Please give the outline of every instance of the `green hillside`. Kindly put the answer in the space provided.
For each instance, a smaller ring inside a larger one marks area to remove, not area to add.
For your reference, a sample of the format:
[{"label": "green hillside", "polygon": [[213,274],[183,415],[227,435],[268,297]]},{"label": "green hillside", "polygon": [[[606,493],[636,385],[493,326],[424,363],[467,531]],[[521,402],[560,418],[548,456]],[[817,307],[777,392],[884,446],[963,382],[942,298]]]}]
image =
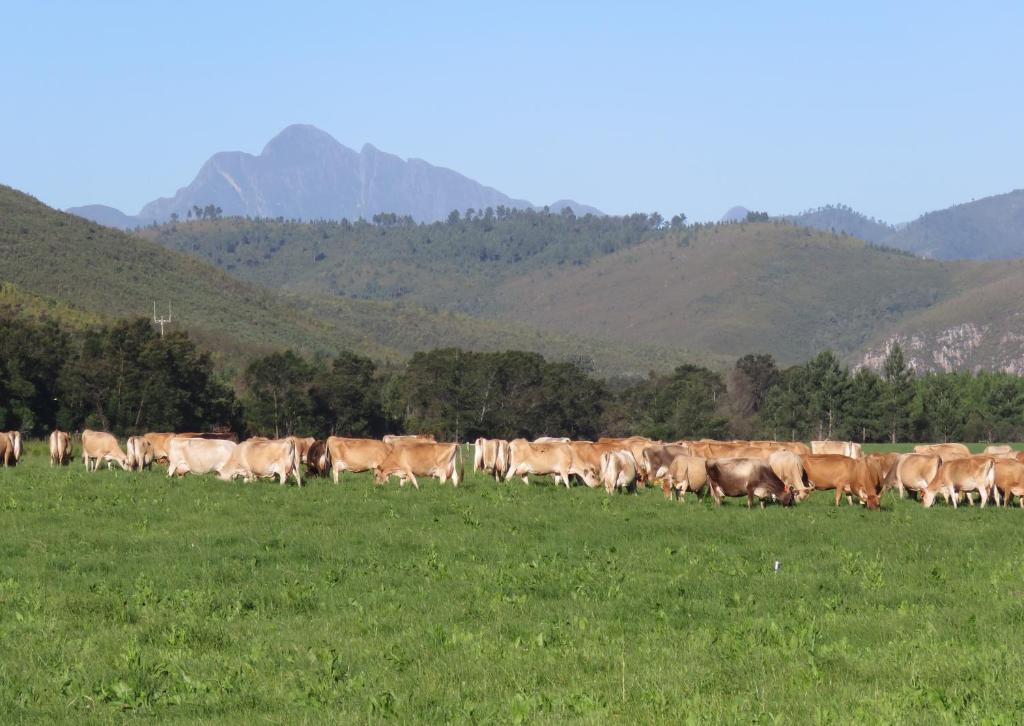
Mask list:
[{"label": "green hillside", "polygon": [[[643,349],[559,333],[539,332],[520,323],[487,321],[445,311],[435,312],[414,304],[360,300],[305,294],[283,284],[284,290],[272,290],[238,279],[194,257],[172,251],[136,235],[124,233],[50,208],[13,188],[0,186],[0,254],[4,259],[0,297],[0,311],[32,317],[49,316],[75,328],[114,318],[150,316],[154,301],[162,311],[170,301],[173,305],[175,327],[186,330],[203,346],[219,354],[222,360],[237,362],[255,354],[288,347],[308,353],[332,354],[346,348],[385,361],[396,361],[425,348],[456,345],[473,350],[523,349],[540,352],[552,358],[579,358],[591,361],[596,371],[606,374],[642,374],[651,369],[665,370],[696,357],[666,346],[651,345]],[[452,285],[460,284],[459,276],[452,274]]]}]

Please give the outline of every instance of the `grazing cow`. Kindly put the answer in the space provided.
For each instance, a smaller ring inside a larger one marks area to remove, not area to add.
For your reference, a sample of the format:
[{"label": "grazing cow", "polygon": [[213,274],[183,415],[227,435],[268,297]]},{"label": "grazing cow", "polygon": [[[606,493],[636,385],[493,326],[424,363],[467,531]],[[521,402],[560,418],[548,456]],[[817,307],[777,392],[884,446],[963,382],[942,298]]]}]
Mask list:
[{"label": "grazing cow", "polygon": [[1019,497],[1020,508],[1024,509],[1024,464],[1014,459],[996,459],[994,469],[994,486],[1002,496],[1002,506],[1011,506],[1014,495]]},{"label": "grazing cow", "polygon": [[20,460],[23,452],[22,445],[22,436],[19,430],[12,430],[7,432],[6,432],[12,444],[13,450],[13,464],[17,464]]},{"label": "grazing cow", "polygon": [[301,437],[291,436],[287,439],[292,440],[299,455],[301,463],[305,464],[308,463],[308,454],[309,450],[316,441],[315,437]]},{"label": "grazing cow", "polygon": [[852,495],[856,495],[870,510],[877,510],[880,506],[880,497],[881,483],[867,463],[863,460],[836,454],[813,454],[803,457],[804,470],[808,481],[815,489],[835,489],[835,506],[840,506],[843,494],[847,495],[848,504],[852,504]]},{"label": "grazing cow", "polygon": [[715,500],[716,506],[720,506],[723,497],[747,497],[748,508],[752,507],[754,499],[758,499],[763,509],[764,499],[770,497],[786,506],[792,506],[794,502],[794,494],[764,460],[749,458],[722,458],[720,459],[708,459],[705,466],[711,493]]},{"label": "grazing cow", "polygon": [[636,462],[632,454],[628,451],[605,451],[601,456],[601,466],[600,473],[601,481],[607,493],[611,494],[616,490],[634,490],[637,484],[638,474]]},{"label": "grazing cow", "polygon": [[325,440],[316,440],[309,449],[307,453],[307,474],[313,476],[326,476],[330,469],[330,458],[328,448]]},{"label": "grazing cow", "polygon": [[600,486],[600,474],[602,467],[601,458],[604,453],[614,451],[624,451],[629,453],[628,449],[617,444],[610,443],[602,444],[586,441],[570,441],[568,445],[572,453],[572,462],[570,468],[570,474],[574,474],[584,481],[587,486],[594,488]]},{"label": "grazing cow", "polygon": [[250,439],[235,446],[227,460],[217,471],[218,478],[226,481],[240,476],[248,482],[258,478],[278,478],[281,485],[285,484],[289,476],[293,476],[298,486],[302,487],[301,472],[301,462],[298,448],[293,436],[284,439],[272,440]]},{"label": "grazing cow", "polygon": [[175,437],[170,440],[168,454],[168,477],[179,476],[189,473],[204,474],[220,471],[238,445],[232,441],[226,440],[213,440],[194,437],[182,438]]},{"label": "grazing cow", "polygon": [[414,434],[410,435],[384,435],[383,442],[389,445],[393,445],[397,443],[437,442],[433,434]]},{"label": "grazing cow", "polygon": [[657,478],[662,480],[662,491],[666,498],[676,499],[685,502],[685,492],[692,491],[700,498],[702,492],[706,489],[708,481],[706,466],[706,460],[702,457],[678,455],[665,467],[659,469]]},{"label": "grazing cow", "polygon": [[682,444],[654,444],[644,447],[638,465],[645,471],[648,480],[652,482],[661,480],[674,459],[679,456],[693,456],[692,448],[688,445]]},{"label": "grazing cow", "polygon": [[14,459],[14,446],[8,434],[0,432],[0,461],[1,459],[5,468],[13,464]]},{"label": "grazing cow", "polygon": [[542,443],[530,442],[523,439],[516,439],[509,443],[509,465],[505,477],[506,482],[514,476],[520,476],[525,484],[529,484],[528,475],[554,476],[556,485],[562,481],[568,488],[571,484],[569,477],[573,466],[573,452],[567,442],[546,442]]},{"label": "grazing cow", "polygon": [[891,468],[883,484],[883,491],[894,487],[899,491],[900,498],[904,498],[906,491],[912,491],[921,494],[935,476],[943,460],[937,455],[931,454],[915,454],[899,454],[898,461]]},{"label": "grazing cow", "polygon": [[170,443],[173,438],[196,438],[200,435],[193,433],[153,432],[145,433],[143,438],[149,441],[153,448],[154,462],[160,464],[167,464],[169,460]]},{"label": "grazing cow", "polygon": [[943,461],[960,458],[970,457],[971,453],[967,446],[961,443],[943,443],[939,444],[930,444],[916,445],[914,448],[914,453],[938,455]]},{"label": "grazing cow", "polygon": [[863,455],[862,447],[859,443],[844,441],[825,441],[811,441],[811,454],[827,454],[840,455],[855,459],[860,459]]},{"label": "grazing cow", "polygon": [[872,453],[864,455],[864,459],[877,475],[880,481],[885,482],[888,478],[890,472],[900,459],[900,454],[893,452],[888,453]]},{"label": "grazing cow", "polygon": [[128,439],[126,443],[127,461],[129,470],[136,470],[140,471],[145,468],[150,468],[154,460],[154,448],[151,442],[144,437],[140,436],[133,436]]},{"label": "grazing cow", "polygon": [[769,465],[778,477],[794,491],[797,501],[801,501],[808,496],[811,489],[803,464],[803,457],[788,449],[776,449],[766,458]]},{"label": "grazing cow", "polygon": [[49,437],[49,443],[50,463],[51,467],[55,465],[61,466],[69,464],[72,455],[72,443],[70,435],[66,432],[62,431],[58,428],[52,432]]},{"label": "grazing cow", "polygon": [[[392,448],[388,443],[374,439],[350,438],[332,436],[327,439],[328,454],[331,464],[331,470],[334,483],[338,484],[340,474],[346,470],[355,473],[373,470],[383,462]],[[397,436],[391,438],[397,442],[406,445],[410,443],[407,439],[396,440]]]},{"label": "grazing cow", "polygon": [[481,471],[493,475],[496,481],[501,481],[507,472],[509,452],[509,442],[501,439],[492,439],[478,438],[474,443],[474,458],[473,467],[474,471]]},{"label": "grazing cow", "polygon": [[455,467],[458,453],[458,444],[452,443],[414,442],[392,448],[385,457],[374,469],[375,484],[384,485],[392,475],[399,476],[399,483],[402,487],[406,481],[412,481],[415,488],[419,489],[417,476],[436,476],[442,485],[450,479],[456,488],[463,477],[463,472]]},{"label": "grazing cow", "polygon": [[627,450],[632,454],[637,470],[638,487],[643,488],[650,479],[651,473],[646,470],[643,459],[643,453],[645,449],[653,445],[660,445],[661,443],[642,436],[629,436],[631,437],[617,438],[603,437],[598,439],[597,445],[614,445],[619,450]]},{"label": "grazing cow", "polygon": [[112,462],[116,462],[125,470],[129,469],[127,457],[121,450],[117,439],[111,433],[86,430],[82,432],[82,445],[83,461],[87,471],[98,471],[101,461],[106,461],[108,469],[112,467]]},{"label": "grazing cow", "polygon": [[994,459],[985,455],[945,460],[923,492],[922,503],[924,507],[931,507],[937,494],[944,491],[952,501],[953,506],[957,509],[959,493],[978,491],[981,499],[981,507],[985,507],[990,494],[994,496],[995,504],[999,505],[999,494],[994,482]]},{"label": "grazing cow", "polygon": [[983,454],[985,455],[999,457],[1007,457],[1005,456],[1013,457],[1015,453],[1011,445],[989,445],[984,449]]}]

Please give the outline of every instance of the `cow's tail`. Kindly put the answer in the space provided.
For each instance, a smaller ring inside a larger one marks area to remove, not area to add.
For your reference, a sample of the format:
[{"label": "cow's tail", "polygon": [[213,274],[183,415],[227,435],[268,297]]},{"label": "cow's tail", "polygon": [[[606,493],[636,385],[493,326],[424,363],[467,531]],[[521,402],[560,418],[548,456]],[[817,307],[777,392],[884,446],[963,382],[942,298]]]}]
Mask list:
[{"label": "cow's tail", "polygon": [[299,449],[294,440],[290,441],[292,452],[292,457],[293,473],[298,487],[302,487],[301,472],[301,457],[299,451]]},{"label": "cow's tail", "polygon": [[994,502],[995,506],[999,506],[1001,502],[1001,499],[999,490],[995,483],[995,459],[990,459],[988,468],[986,474],[986,485]]}]

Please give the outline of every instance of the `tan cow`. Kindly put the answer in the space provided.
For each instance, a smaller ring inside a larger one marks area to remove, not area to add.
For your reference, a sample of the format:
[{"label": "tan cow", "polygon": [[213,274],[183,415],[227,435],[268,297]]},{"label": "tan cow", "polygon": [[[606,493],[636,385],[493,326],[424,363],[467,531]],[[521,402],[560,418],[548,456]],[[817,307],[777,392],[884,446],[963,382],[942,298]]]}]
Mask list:
[{"label": "tan cow", "polygon": [[835,506],[840,506],[843,494],[847,495],[848,504],[852,504],[851,495],[856,495],[860,501],[866,505],[868,509],[877,510],[880,506],[881,483],[864,460],[836,454],[811,454],[803,458],[804,469],[808,482],[817,490],[835,489]]},{"label": "tan cow", "polygon": [[109,470],[114,462],[118,463],[125,470],[129,469],[127,457],[121,450],[117,439],[111,433],[86,430],[82,432],[82,447],[83,461],[87,471],[98,471],[101,461],[106,461]]},{"label": "tan cow", "polygon": [[859,443],[846,441],[811,441],[811,454],[827,454],[840,455],[855,459],[860,459],[863,455],[862,447]]},{"label": "tan cow", "polygon": [[887,453],[872,453],[864,455],[864,459],[868,464],[877,474],[881,482],[886,481],[892,469],[900,459],[900,454],[893,452]]},{"label": "tan cow", "polygon": [[434,434],[413,434],[409,435],[384,435],[383,442],[389,445],[393,445],[397,443],[436,442]]},{"label": "tan cow", "polygon": [[916,492],[919,496],[935,476],[943,460],[938,456],[933,454],[915,454],[901,454],[897,462],[890,470],[883,484],[883,489],[895,488],[899,491],[900,498],[904,498],[906,491]]},{"label": "tan cow", "polygon": [[643,459],[643,453],[645,449],[653,445],[662,444],[649,438],[640,436],[632,436],[628,437],[618,438],[603,437],[598,439],[597,445],[612,444],[623,450],[627,450],[632,454],[637,471],[639,488],[643,488],[650,479],[650,473],[646,470]]},{"label": "tan cow", "polygon": [[226,440],[212,440],[193,437],[185,438],[174,437],[169,441],[168,460],[168,477],[181,476],[187,473],[204,474],[220,471],[238,445],[232,441]]},{"label": "tan cow", "polygon": [[191,433],[153,432],[148,432],[143,436],[150,443],[153,448],[154,462],[160,464],[167,464],[169,460],[170,445],[170,441],[175,438],[196,438],[199,434]]},{"label": "tan cow", "polygon": [[657,478],[662,479],[662,491],[666,498],[676,499],[685,503],[685,494],[689,491],[694,492],[699,498],[706,488],[708,482],[705,458],[696,456],[678,455],[667,466],[659,470]]},{"label": "tan cow", "polygon": [[458,445],[454,443],[444,444],[429,442],[410,442],[400,446],[393,447],[384,459],[374,469],[375,484],[384,485],[391,476],[398,476],[401,487],[407,481],[412,481],[415,488],[419,489],[417,476],[433,476],[439,478],[439,483],[443,484],[450,479],[456,488],[463,477],[461,467],[456,469],[456,461],[458,453]]},{"label": "tan cow", "polygon": [[793,490],[798,502],[806,498],[813,487],[809,483],[803,465],[803,457],[788,449],[776,449],[767,458],[769,465],[778,477]]},{"label": "tan cow", "polygon": [[71,436],[66,432],[62,431],[58,428],[52,432],[49,437],[49,445],[50,463],[51,467],[55,465],[62,466],[68,464],[72,457],[72,445]]},{"label": "tan cow", "polygon": [[294,436],[278,440],[268,440],[250,439],[235,446],[227,460],[217,471],[218,478],[226,481],[240,476],[248,482],[258,478],[278,478],[281,485],[285,484],[289,476],[293,476],[298,486],[302,487],[301,472],[301,460]]},{"label": "tan cow", "polygon": [[140,471],[146,468],[150,468],[154,460],[154,448],[151,442],[142,436],[134,436],[127,439],[126,446],[126,451],[128,467],[131,470],[136,470]]},{"label": "tan cow", "polygon": [[474,471],[480,471],[493,475],[496,481],[501,481],[507,472],[509,453],[509,442],[501,439],[492,439],[478,438],[474,443],[474,458],[473,467]]},{"label": "tan cow", "polygon": [[572,450],[567,442],[546,442],[542,443],[530,442],[523,439],[516,439],[509,443],[509,466],[505,476],[505,482],[515,476],[520,476],[525,484],[529,484],[529,475],[544,476],[554,476],[556,485],[562,481],[567,488],[571,485],[570,478],[574,458]]},{"label": "tan cow", "polygon": [[289,436],[288,439],[293,441],[293,443],[299,455],[301,463],[308,463],[308,454],[309,450],[316,441],[315,437],[305,437]]},{"label": "tan cow", "polygon": [[984,455],[1000,457],[1008,456],[1013,457],[1015,453],[1011,445],[990,445],[986,446],[983,452]]},{"label": "tan cow", "polygon": [[980,494],[981,507],[985,507],[990,494],[994,497],[995,505],[999,505],[999,493],[994,482],[994,459],[985,455],[944,460],[933,478],[923,492],[922,503],[924,507],[931,507],[937,494],[944,491],[952,501],[954,508],[958,506],[959,494],[976,491]]},{"label": "tan cow", "polygon": [[[631,454],[629,449],[613,443],[602,444],[589,441],[572,441],[567,444],[572,452],[572,462],[570,468],[570,474],[574,474],[584,481],[587,486],[593,488],[600,486],[600,474],[602,467],[601,458],[604,453],[615,451],[624,451]],[[636,464],[634,459],[634,469]]]},{"label": "tan cow", "polygon": [[0,461],[2,461],[5,468],[13,464],[14,458],[14,446],[8,434],[0,432]]},{"label": "tan cow", "polygon": [[994,486],[1002,496],[1002,506],[1011,506],[1014,495],[1019,498],[1020,507],[1024,510],[1024,464],[1014,459],[996,459],[994,469]]},{"label": "tan cow", "polygon": [[632,454],[628,451],[605,451],[601,456],[600,478],[608,495],[617,490],[634,490],[637,484],[638,474],[636,462]]},{"label": "tan cow", "polygon": [[[390,445],[380,440],[331,436],[327,440],[327,446],[333,480],[337,485],[341,473],[345,471],[356,473],[373,470],[383,462],[392,449]],[[403,443],[411,443],[407,440],[399,440]]]},{"label": "tan cow", "polygon": [[969,448],[965,445],[961,443],[943,443],[939,444],[924,444],[914,446],[914,452],[921,454],[930,454],[938,456],[945,461],[951,459],[967,457],[971,455]]},{"label": "tan cow", "polygon": [[693,456],[691,445],[679,444],[653,444],[645,447],[641,453],[641,458],[638,464],[644,470],[649,481],[654,482],[662,480],[669,467],[677,456]]},{"label": "tan cow", "polygon": [[535,439],[532,443],[540,444],[551,443],[568,443],[572,440],[567,437],[562,437],[542,436]]},{"label": "tan cow", "polygon": [[19,430],[12,430],[7,432],[6,432],[12,444],[13,450],[13,463],[16,464],[20,461],[23,452],[22,443],[22,436]]}]

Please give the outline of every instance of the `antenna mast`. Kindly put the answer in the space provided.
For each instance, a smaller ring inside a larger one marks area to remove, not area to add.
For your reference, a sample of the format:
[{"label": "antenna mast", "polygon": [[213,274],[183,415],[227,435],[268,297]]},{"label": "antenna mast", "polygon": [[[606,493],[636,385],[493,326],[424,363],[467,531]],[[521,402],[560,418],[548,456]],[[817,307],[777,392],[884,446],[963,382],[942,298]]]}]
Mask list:
[{"label": "antenna mast", "polygon": [[153,306],[153,323],[160,326],[160,335],[162,339],[164,336],[164,325],[172,322],[172,317],[171,302],[168,303],[168,316],[165,318],[161,317],[157,319],[155,300]]}]

